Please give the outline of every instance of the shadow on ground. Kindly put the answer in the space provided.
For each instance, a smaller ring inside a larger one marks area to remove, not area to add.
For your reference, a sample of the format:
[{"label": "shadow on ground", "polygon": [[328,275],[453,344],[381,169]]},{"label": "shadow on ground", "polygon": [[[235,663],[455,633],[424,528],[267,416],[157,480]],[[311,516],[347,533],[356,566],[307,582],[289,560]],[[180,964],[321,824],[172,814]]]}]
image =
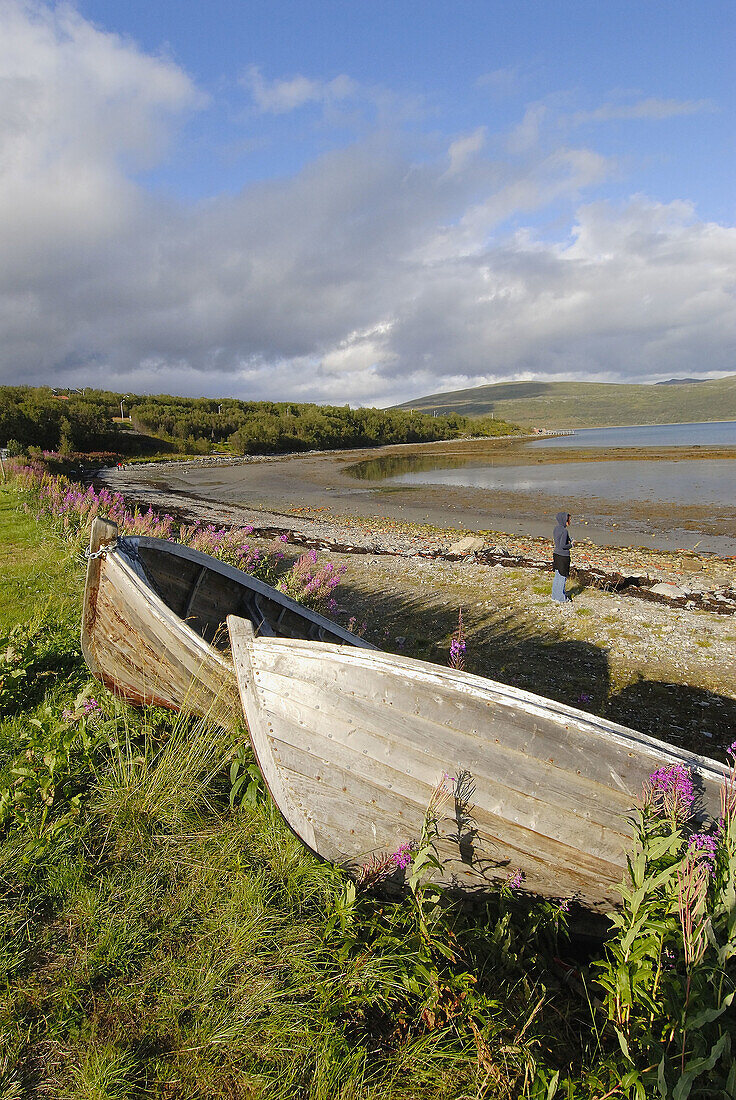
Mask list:
[{"label": "shadow on ground", "polygon": [[[521,609],[502,608],[489,619],[486,609],[480,617],[472,608],[464,612],[467,647],[467,671],[516,686],[626,725],[663,741],[721,760],[736,736],[736,700],[697,687],[640,679],[618,692],[613,691],[606,652],[594,643],[564,638],[552,627],[545,631]],[[341,621],[351,614],[367,625],[365,636],[382,649],[447,665],[450,638],[457,625],[457,611],[443,603],[441,594],[406,597],[393,592],[364,592],[344,583],[340,587],[341,603],[346,612]]]}]

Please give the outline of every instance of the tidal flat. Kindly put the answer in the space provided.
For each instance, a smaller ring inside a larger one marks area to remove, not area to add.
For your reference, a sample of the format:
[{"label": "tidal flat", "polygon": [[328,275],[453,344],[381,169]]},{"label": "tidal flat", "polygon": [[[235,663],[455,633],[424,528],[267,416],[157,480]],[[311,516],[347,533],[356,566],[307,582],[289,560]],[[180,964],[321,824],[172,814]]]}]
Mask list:
[{"label": "tidal flat", "polygon": [[[112,472],[107,479],[118,488],[140,492],[156,491],[163,500],[189,498],[216,506],[286,514],[297,508],[335,518],[336,522],[388,520],[445,529],[549,537],[556,512],[564,508],[573,514],[573,537],[604,546],[696,549],[725,557],[736,555],[736,510],[730,502],[668,500],[657,492],[645,499],[629,500],[613,476],[611,492],[588,492],[560,477],[559,489],[549,487],[550,477],[534,479],[534,468],[544,468],[545,473],[562,464],[636,463],[667,466],[684,463],[683,472],[702,462],[724,464],[726,482],[730,468],[736,485],[736,447],[619,448],[603,454],[600,449],[558,450],[528,445],[528,439],[457,441],[246,459],[238,464],[146,464]],[[405,485],[389,479],[411,470],[431,476],[431,469],[461,469],[468,466],[525,467],[530,471],[524,488],[485,488],[469,485],[428,483]]]}]

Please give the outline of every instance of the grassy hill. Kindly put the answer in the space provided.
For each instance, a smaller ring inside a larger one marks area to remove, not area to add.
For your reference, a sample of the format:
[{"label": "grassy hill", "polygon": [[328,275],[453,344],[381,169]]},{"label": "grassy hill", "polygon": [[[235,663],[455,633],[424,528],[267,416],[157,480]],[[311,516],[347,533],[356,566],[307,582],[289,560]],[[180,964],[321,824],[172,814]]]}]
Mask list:
[{"label": "grassy hill", "polygon": [[722,379],[664,385],[534,381],[502,383],[430,395],[404,403],[399,408],[425,412],[436,411],[440,414],[453,412],[467,416],[486,416],[490,414],[521,425],[555,428],[629,424],[679,423],[736,419],[736,374]]}]

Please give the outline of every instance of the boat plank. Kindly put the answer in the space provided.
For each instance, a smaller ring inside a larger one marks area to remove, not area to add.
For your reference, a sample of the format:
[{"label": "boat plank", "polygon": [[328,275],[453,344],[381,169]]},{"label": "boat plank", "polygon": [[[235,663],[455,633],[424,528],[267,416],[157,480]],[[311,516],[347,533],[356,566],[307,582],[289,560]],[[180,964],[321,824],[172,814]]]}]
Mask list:
[{"label": "boat plank", "polygon": [[[589,873],[593,872],[610,888],[622,879],[620,863],[605,864],[586,853],[581,856],[577,848],[558,844],[545,846],[531,830],[520,828],[508,830],[504,819],[499,817],[480,828],[474,846],[472,863],[467,863],[460,854],[458,844],[447,837],[455,822],[447,815],[437,823],[444,832],[440,846],[447,864],[442,875],[435,875],[435,879],[449,881],[457,873],[486,885],[504,880],[510,869],[523,868],[529,888],[549,896],[560,896],[560,880],[566,880],[571,893],[584,884]],[[386,811],[385,822],[370,813],[371,807],[350,800],[351,826],[346,830],[344,820],[344,802],[336,798],[337,790],[323,781],[286,769],[284,773],[290,790],[300,790],[302,797],[311,808],[310,820],[324,834],[323,843],[333,845],[333,860],[344,862],[351,856],[361,862],[374,853],[396,850],[400,845],[416,839],[426,807],[416,806],[417,829],[411,830]],[[350,837],[350,853],[342,851],[335,845],[334,835]],[[381,843],[369,844],[374,826],[385,827]],[[368,837],[367,845],[360,847],[361,837]],[[604,893],[612,897],[611,888]]]},{"label": "boat plank", "polygon": [[577,896],[593,910],[616,904],[629,833],[626,817],[652,768],[683,757],[700,778],[708,809],[713,809],[725,770],[715,762],[674,749],[621,726],[467,674],[392,655],[298,641],[256,638],[250,626],[232,617],[228,621],[242,700],[257,757],[289,794],[289,821],[299,836],[303,821],[309,824],[312,848],[323,856],[357,865],[372,853],[391,850],[418,837],[433,789],[444,773],[466,769],[475,788],[468,819],[448,805],[439,822],[444,863],[439,880],[469,890],[486,888],[519,866],[531,891],[553,897]]},{"label": "boat plank", "polygon": [[318,761],[337,762],[352,774],[370,776],[385,789],[391,789],[415,777],[423,789],[422,801],[425,806],[434,788],[443,775],[467,770],[472,774],[478,791],[478,806],[496,814],[502,806],[509,820],[530,820],[539,831],[551,830],[551,835],[562,835],[566,830],[584,828],[594,844],[600,844],[605,830],[615,830],[617,837],[624,835],[621,825],[634,803],[633,798],[621,794],[613,805],[612,800],[596,801],[603,788],[576,776],[572,779],[560,769],[528,759],[507,760],[502,738],[489,746],[487,752],[473,757],[462,751],[462,734],[457,735],[457,743],[440,728],[424,749],[418,749],[406,739],[397,753],[390,729],[383,728],[380,734],[360,726],[361,715],[340,715],[338,708],[320,709],[319,717],[328,727],[319,728],[308,696],[286,700],[261,682],[260,688],[266,714],[278,719],[279,739],[293,748],[303,747]]},{"label": "boat plank", "polygon": [[[349,805],[352,825],[348,833],[343,825],[338,834],[354,838],[342,856],[368,849],[371,837],[381,850],[393,842],[396,827],[405,839],[418,837],[427,806],[442,772],[435,771],[428,782],[370,766],[372,762],[361,757],[361,767],[346,769],[339,753],[321,762],[312,747],[300,742],[300,728],[284,719],[278,721],[278,738],[271,734],[270,741],[275,762],[291,776],[290,789],[302,812],[315,826],[319,816],[304,790],[322,792],[321,811],[328,816],[320,819],[326,837],[330,837],[333,826],[332,815],[344,816],[345,806]],[[621,877],[620,854],[627,836],[620,826],[626,822],[622,814],[617,820],[618,829],[603,829],[592,823],[573,823],[573,828],[554,827],[547,833],[531,815],[511,815],[502,797],[495,808],[489,808],[487,799],[476,801],[472,809],[473,829],[477,831],[476,847],[503,843],[501,836],[514,847],[533,859],[534,853],[555,854],[556,863],[566,869],[580,863],[579,853],[569,865],[565,864],[564,851],[576,852],[584,835],[584,861],[589,860],[591,866],[608,864],[616,881]],[[354,819],[362,814],[368,826],[361,832],[356,829]],[[445,816],[448,830],[457,825],[453,811]],[[482,778],[474,776],[478,792],[484,792]]]}]

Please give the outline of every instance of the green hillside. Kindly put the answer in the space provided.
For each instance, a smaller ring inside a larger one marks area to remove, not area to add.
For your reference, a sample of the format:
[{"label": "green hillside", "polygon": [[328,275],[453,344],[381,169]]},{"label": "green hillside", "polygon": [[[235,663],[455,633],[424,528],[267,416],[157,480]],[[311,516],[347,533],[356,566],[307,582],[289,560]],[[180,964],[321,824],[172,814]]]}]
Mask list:
[{"label": "green hillside", "polygon": [[471,417],[492,415],[521,425],[557,428],[630,424],[677,423],[728,420],[736,420],[736,374],[721,379],[665,385],[527,381],[496,384],[430,395],[412,400],[397,407],[423,412],[456,413]]}]

